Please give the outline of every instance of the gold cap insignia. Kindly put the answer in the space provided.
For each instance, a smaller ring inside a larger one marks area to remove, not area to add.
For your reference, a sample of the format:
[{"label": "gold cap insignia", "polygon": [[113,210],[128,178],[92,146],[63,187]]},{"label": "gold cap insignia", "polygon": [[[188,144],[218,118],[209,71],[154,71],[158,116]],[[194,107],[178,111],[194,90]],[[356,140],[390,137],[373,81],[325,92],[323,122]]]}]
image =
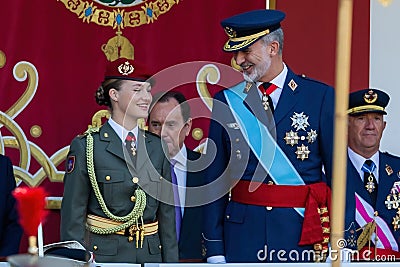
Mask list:
[{"label": "gold cap insignia", "polygon": [[365,93],[363,98],[365,102],[370,104],[376,102],[376,101],[378,97],[377,93],[376,93],[372,90],[370,90],[366,93]]},{"label": "gold cap insignia", "polygon": [[230,27],[225,27],[225,29],[224,29],[229,38],[235,38],[237,35],[236,31],[232,30],[234,29]]}]

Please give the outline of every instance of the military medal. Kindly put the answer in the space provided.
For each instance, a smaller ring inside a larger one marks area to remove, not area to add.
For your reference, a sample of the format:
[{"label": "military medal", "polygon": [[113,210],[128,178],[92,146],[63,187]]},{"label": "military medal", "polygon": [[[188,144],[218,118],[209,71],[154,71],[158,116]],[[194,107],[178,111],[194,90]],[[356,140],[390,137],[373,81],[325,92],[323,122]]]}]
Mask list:
[{"label": "military medal", "polygon": [[393,221],[392,223],[395,231],[397,231],[400,227],[400,209],[399,209],[395,217],[393,217]]},{"label": "military medal", "polygon": [[268,110],[269,106],[268,100],[268,96],[264,94],[263,94],[262,98],[262,102],[264,110]]},{"label": "military medal", "polygon": [[307,159],[310,152],[308,148],[308,146],[304,146],[304,144],[303,144],[299,147],[297,147],[297,151],[295,152],[297,156],[297,158],[302,160]]},{"label": "military medal", "polygon": [[365,186],[368,192],[371,193],[375,190],[375,183],[374,183],[372,174],[371,173],[368,177],[368,181]]},{"label": "military medal", "polygon": [[295,129],[296,127],[296,131],[302,130],[306,131],[307,126],[309,126],[308,120],[308,116],[305,115],[304,112],[298,113],[294,112],[294,115],[291,117],[292,121],[292,125]]},{"label": "military medal", "polygon": [[132,143],[131,152],[134,157],[136,154],[136,147],[135,143]]}]

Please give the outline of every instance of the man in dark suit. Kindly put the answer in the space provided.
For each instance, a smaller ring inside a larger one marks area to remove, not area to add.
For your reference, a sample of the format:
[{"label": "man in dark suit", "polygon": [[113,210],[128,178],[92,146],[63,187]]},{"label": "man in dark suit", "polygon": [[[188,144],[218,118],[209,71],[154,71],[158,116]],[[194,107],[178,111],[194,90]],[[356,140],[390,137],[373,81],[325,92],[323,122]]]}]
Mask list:
[{"label": "man in dark suit", "polygon": [[[382,255],[392,255],[399,258],[400,234],[400,158],[385,152],[379,151],[380,143],[386,124],[383,116],[387,114],[385,109],[389,101],[389,96],[383,91],[376,89],[365,89],[351,93],[349,98],[348,139],[348,149],[345,228],[345,237],[348,248],[361,251],[358,258],[373,258],[376,254],[382,261]],[[364,250],[371,246],[372,255],[367,255]]]},{"label": "man in dark suit", "polygon": [[[295,74],[283,61],[282,55],[283,43],[283,31],[279,23],[286,17],[283,12],[276,10],[255,10],[224,19],[221,24],[229,38],[223,49],[227,52],[232,52],[233,60],[240,68],[246,81],[217,93],[214,97],[206,157],[213,157],[212,163],[206,170],[206,184],[216,184],[209,187],[208,195],[215,200],[204,208],[205,218],[204,236],[208,262],[267,262],[290,261],[313,261],[313,257],[304,257],[304,250],[320,255],[321,251],[327,251],[329,238],[328,209],[329,188],[325,182],[331,179],[333,128],[334,89],[323,83]],[[321,256],[314,259],[321,260]]]},{"label": "man in dark suit", "polygon": [[16,186],[15,178],[14,177],[12,163],[8,157],[0,154],[0,225],[0,257],[3,257],[18,253],[19,249],[20,241],[22,234],[22,229],[18,222],[18,216],[17,211],[15,205],[15,200],[12,193]]},{"label": "man in dark suit", "polygon": [[179,92],[170,91],[168,92],[160,92],[153,97],[153,102],[151,106],[148,122],[149,131],[161,136],[168,146],[169,154],[172,164],[171,169],[174,173],[171,174],[176,176],[180,194],[175,197],[179,199],[180,205],[176,207],[178,240],[180,261],[193,262],[202,261],[201,244],[201,235],[202,209],[194,198],[195,194],[190,194],[189,188],[195,188],[203,185],[204,175],[202,170],[197,168],[201,154],[187,148],[184,143],[185,138],[190,134],[192,120],[190,117],[190,107],[183,94]]}]

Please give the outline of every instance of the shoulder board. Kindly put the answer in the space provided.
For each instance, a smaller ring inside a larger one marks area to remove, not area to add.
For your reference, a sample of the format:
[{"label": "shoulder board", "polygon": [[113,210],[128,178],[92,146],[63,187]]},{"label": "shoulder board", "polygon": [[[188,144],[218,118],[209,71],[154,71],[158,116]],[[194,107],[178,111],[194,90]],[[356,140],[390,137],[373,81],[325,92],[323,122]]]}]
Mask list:
[{"label": "shoulder board", "polygon": [[399,160],[400,160],[400,156],[395,155],[391,154],[388,152],[381,152],[384,154],[389,157]]},{"label": "shoulder board", "polygon": [[299,78],[309,81],[321,84],[326,86],[330,86],[329,85],[321,81],[313,79],[313,78],[308,77],[304,74],[300,74],[302,75],[297,75]]}]

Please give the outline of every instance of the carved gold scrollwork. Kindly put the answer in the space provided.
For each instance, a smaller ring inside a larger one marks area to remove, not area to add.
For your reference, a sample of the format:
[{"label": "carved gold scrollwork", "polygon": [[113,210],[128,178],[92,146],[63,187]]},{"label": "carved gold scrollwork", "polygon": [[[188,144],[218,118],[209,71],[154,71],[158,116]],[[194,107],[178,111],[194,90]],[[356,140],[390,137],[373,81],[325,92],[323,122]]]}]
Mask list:
[{"label": "carved gold scrollwork", "polygon": [[220,79],[220,73],[218,67],[213,64],[208,64],[204,66],[198,71],[196,82],[197,81],[196,85],[199,96],[211,112],[212,109],[212,98],[206,84],[207,82],[211,84],[216,84]]}]

